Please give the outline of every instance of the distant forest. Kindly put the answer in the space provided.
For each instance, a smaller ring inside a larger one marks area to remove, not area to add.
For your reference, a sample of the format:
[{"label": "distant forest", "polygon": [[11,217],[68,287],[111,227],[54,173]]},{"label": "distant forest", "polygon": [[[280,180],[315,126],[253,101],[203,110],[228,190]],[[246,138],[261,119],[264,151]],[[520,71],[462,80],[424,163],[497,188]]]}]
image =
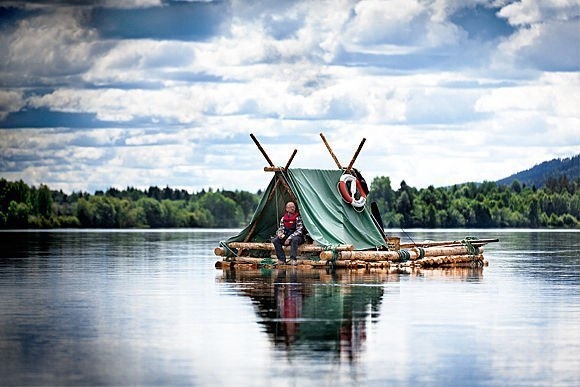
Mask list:
[{"label": "distant forest", "polygon": [[[129,187],[123,190],[112,188],[92,194],[80,192],[69,194],[52,190],[47,185],[29,186],[22,181],[11,182],[0,178],[0,228],[183,228],[239,228],[248,224],[259,202],[262,192],[252,193],[245,191],[209,190],[191,194],[184,190],[154,187],[144,190]],[[371,182],[368,200],[377,202],[385,228],[580,228],[580,178],[570,179],[565,175],[547,178],[541,188],[520,183],[517,179],[507,185],[494,182],[469,183],[448,187],[416,189],[401,181],[399,189],[392,189],[390,177],[377,177]]]},{"label": "distant forest", "polygon": [[555,159],[543,162],[527,170],[515,174],[503,179],[497,181],[498,184],[510,185],[512,181],[517,180],[522,184],[529,186],[543,187],[550,180],[560,176],[566,176],[570,180],[574,180],[580,178],[580,154],[573,157],[562,159]]}]

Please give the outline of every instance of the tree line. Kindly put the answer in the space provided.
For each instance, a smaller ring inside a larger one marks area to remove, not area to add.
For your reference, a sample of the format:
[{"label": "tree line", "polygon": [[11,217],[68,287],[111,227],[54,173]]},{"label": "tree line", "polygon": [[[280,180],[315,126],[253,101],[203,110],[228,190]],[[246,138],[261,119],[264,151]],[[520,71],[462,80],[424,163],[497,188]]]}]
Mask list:
[{"label": "tree line", "polygon": [[570,180],[563,175],[558,177],[549,178],[543,188],[530,187],[515,180],[509,185],[498,184],[494,182],[470,183],[448,187],[418,189],[408,186],[403,180],[397,190],[392,190],[389,177],[378,177],[372,181],[369,197],[376,201],[381,213],[385,227],[418,228],[580,228],[580,179]]},{"label": "tree line", "polygon": [[[0,228],[175,228],[179,227],[204,228],[240,228],[249,223],[263,193],[251,193],[246,191],[206,190],[191,194],[184,190],[153,187],[144,190],[128,187],[123,190],[112,188],[92,194],[81,192],[66,193],[52,190],[47,185],[29,186],[21,180],[13,182],[0,178]],[[580,228],[580,179],[570,180],[565,176],[549,179],[542,188],[530,187],[515,180],[511,185],[503,185],[493,182],[469,183],[447,187],[416,189],[401,181],[399,189],[393,190],[389,177],[375,177],[371,183],[368,199],[377,203],[385,228]]]},{"label": "tree line", "polygon": [[97,191],[93,194],[78,192],[67,194],[62,191],[50,190],[48,186],[31,187],[21,181],[11,182],[0,178],[0,228],[172,228],[181,227],[204,228],[236,228],[248,223],[258,203],[261,192],[256,194],[244,191],[209,190],[191,194],[184,190],[178,190],[168,187],[161,189],[157,187],[141,190],[131,187],[121,190],[112,187],[106,191]]}]

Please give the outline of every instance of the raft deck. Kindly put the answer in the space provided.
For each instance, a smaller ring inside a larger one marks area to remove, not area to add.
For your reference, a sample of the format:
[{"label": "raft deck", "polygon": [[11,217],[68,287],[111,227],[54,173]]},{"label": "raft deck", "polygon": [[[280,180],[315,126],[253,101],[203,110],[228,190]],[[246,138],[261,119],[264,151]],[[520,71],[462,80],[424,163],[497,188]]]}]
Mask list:
[{"label": "raft deck", "polygon": [[[414,243],[388,243],[393,249],[386,250],[354,250],[353,245],[341,245],[333,247],[313,244],[303,244],[298,247],[298,265],[302,267],[323,268],[331,267],[336,268],[380,268],[401,267],[480,267],[487,266],[488,262],[483,255],[483,248],[486,244],[499,241],[499,239],[487,239],[468,238],[458,241],[445,241],[435,242],[429,241]],[[248,265],[252,267],[273,266],[276,261],[273,244],[266,242],[231,242],[214,248],[214,254],[223,257],[221,261],[216,262],[216,268],[233,267],[241,265]],[[287,257],[291,248],[285,246],[285,250]]]}]

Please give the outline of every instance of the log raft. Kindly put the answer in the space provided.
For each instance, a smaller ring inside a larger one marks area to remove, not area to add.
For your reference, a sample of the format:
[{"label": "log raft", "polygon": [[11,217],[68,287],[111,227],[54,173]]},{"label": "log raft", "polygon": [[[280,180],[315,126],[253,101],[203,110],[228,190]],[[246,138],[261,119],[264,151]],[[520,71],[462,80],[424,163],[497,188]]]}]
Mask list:
[{"label": "log raft", "polygon": [[[488,243],[498,241],[494,239],[487,240],[472,240],[468,243],[464,241],[426,242],[411,244],[401,244],[401,247],[413,246],[409,248],[402,248],[398,250],[354,250],[353,245],[339,245],[331,250],[327,247],[314,244],[304,244],[299,246],[298,251],[299,255],[298,259],[299,267],[326,267],[331,266],[337,268],[379,268],[400,267],[448,267],[487,266],[488,262],[484,259],[482,246]],[[214,249],[215,255],[223,257],[222,261],[216,263],[216,267],[235,267],[241,265],[248,265],[255,267],[273,265],[276,259],[274,252],[274,244],[267,242],[229,242],[226,248],[221,246]],[[269,252],[270,257],[264,258],[247,256],[250,250],[257,250]],[[236,250],[237,254],[228,254],[228,250]],[[286,245],[285,250],[289,254],[290,248]]]}]

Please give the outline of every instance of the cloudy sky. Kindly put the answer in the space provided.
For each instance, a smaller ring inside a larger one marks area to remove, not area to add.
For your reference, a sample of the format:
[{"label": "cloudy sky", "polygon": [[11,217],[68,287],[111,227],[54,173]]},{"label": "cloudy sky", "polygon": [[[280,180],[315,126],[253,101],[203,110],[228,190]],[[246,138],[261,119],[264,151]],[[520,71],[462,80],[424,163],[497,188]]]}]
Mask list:
[{"label": "cloudy sky", "polygon": [[71,192],[130,187],[169,186],[195,192],[206,188],[256,190],[264,188],[272,176],[262,169],[268,164],[249,136],[253,132],[275,165],[285,165],[294,149],[298,150],[291,167],[332,169],[337,167],[319,135],[323,132],[340,163],[347,166],[363,138],[367,139],[355,163],[368,181],[377,176],[389,176],[396,190],[402,180],[417,188],[503,178],[547,160],[580,154],[580,0],[386,0],[274,1],[270,0],[176,1],[146,0],[49,1],[3,1],[0,5],[0,177]]}]

